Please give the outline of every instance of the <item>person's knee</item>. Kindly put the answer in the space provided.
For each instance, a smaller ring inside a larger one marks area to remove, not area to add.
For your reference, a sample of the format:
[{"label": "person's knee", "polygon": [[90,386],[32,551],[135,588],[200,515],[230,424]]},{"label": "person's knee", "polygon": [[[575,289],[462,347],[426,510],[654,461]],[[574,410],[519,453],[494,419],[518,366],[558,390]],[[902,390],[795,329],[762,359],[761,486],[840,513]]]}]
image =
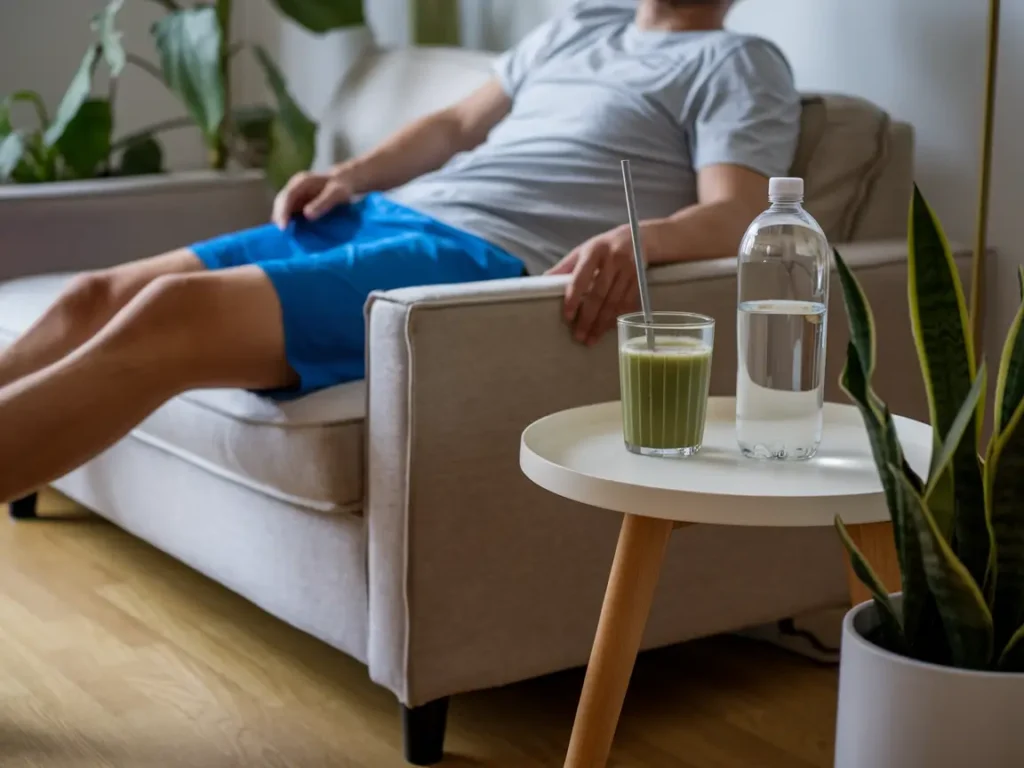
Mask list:
[{"label": "person's knee", "polygon": [[116,279],[108,270],[77,275],[67,286],[56,305],[60,314],[73,326],[85,326],[97,321],[105,321],[118,308],[117,285]]}]

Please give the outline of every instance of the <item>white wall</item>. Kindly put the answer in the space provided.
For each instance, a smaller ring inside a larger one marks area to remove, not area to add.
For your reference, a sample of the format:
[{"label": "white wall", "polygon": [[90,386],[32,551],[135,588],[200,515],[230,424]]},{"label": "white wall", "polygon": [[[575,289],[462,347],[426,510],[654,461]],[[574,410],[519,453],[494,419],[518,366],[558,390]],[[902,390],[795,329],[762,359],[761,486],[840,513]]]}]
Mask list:
[{"label": "white wall", "polygon": [[[737,5],[729,24],[736,29],[762,34],[778,42],[792,61],[800,87],[809,90],[837,90],[867,97],[917,128],[917,179],[952,239],[973,244],[979,163],[987,4],[981,1],[941,0],[745,0]],[[990,234],[991,245],[999,249],[999,259],[989,271],[987,358],[997,360],[1002,338],[1017,308],[1016,268],[1024,261],[1024,246],[1017,234],[1018,203],[1024,196],[1024,179],[1020,176],[1024,155],[1016,130],[1024,114],[1024,0],[1003,0],[1002,49]]]},{"label": "white wall", "polygon": [[934,0],[748,0],[737,5],[729,24],[736,29],[761,34],[778,42],[791,59],[800,89],[841,91],[867,97],[898,117],[918,126],[918,181],[955,239],[969,239],[973,225],[971,210],[975,192],[971,182],[977,171],[979,93],[983,85],[983,68],[980,56],[984,33],[984,14],[980,12],[981,3]]}]

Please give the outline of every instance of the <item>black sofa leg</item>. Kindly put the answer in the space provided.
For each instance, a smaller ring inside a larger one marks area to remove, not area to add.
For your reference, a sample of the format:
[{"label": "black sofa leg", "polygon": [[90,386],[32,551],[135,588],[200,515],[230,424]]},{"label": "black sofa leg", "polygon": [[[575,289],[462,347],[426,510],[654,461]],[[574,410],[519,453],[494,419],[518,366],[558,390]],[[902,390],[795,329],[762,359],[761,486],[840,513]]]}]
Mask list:
[{"label": "black sofa leg", "polygon": [[38,516],[37,512],[38,494],[33,492],[33,494],[11,502],[9,506],[9,513],[11,518],[17,520],[25,520],[36,519]]},{"label": "black sofa leg", "polygon": [[405,757],[410,764],[418,766],[431,766],[440,762],[443,758],[449,700],[447,697],[416,708],[402,707],[402,716]]}]

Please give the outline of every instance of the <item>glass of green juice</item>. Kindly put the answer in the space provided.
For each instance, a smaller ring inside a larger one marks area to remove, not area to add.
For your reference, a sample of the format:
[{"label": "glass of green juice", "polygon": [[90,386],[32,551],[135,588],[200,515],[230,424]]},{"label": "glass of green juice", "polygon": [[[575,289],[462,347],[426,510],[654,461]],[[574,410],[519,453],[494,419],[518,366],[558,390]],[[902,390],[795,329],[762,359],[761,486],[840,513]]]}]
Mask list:
[{"label": "glass of green juice", "polygon": [[681,312],[653,312],[651,322],[646,321],[642,313],[624,315],[618,319],[620,378],[624,438],[627,450],[641,455],[664,457],[684,457],[696,454],[701,448],[705,426],[714,338],[715,321],[707,316]]}]

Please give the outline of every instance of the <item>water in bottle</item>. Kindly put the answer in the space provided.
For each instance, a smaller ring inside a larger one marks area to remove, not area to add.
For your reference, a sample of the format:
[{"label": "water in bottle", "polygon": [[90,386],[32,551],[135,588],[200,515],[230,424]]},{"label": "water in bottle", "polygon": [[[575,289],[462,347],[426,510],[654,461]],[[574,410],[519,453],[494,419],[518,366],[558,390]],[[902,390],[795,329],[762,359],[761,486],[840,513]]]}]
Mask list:
[{"label": "water in bottle", "polygon": [[742,242],[738,262],[739,295],[738,328],[737,437],[741,451],[752,459],[801,460],[813,457],[822,439],[825,360],[830,261],[830,248],[821,227],[803,208],[803,179],[773,178],[770,182],[771,207],[752,223]]}]

